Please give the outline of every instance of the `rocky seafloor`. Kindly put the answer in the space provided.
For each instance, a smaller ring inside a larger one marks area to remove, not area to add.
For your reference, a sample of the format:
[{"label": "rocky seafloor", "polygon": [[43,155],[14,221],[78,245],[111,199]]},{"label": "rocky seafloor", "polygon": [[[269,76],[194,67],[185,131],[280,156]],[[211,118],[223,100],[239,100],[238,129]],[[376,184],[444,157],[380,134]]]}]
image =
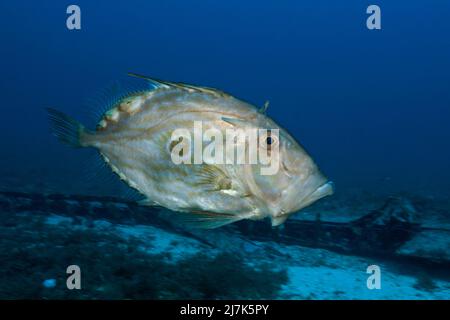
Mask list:
[{"label": "rocky seafloor", "polygon": [[[271,235],[266,238],[251,237],[239,225],[204,231],[191,231],[138,217],[142,215],[128,212],[125,218],[120,211],[100,211],[93,215],[82,208],[72,211],[56,206],[40,206],[40,199],[26,206],[7,206],[0,200],[0,299],[450,299],[450,272],[448,268],[449,234],[445,230],[450,228],[449,216],[450,200],[443,198],[437,199],[412,195],[401,195],[410,199],[415,207],[421,223],[432,231],[419,233],[400,246],[396,247],[392,255],[372,254],[368,252],[341,251],[329,246],[302,245]],[[386,197],[371,193],[358,191],[320,201],[297,216],[291,221],[314,220],[319,214],[322,220],[343,223],[360,217],[383,204]],[[69,265],[78,265],[81,270],[81,290],[69,290],[66,285],[67,275],[66,270]],[[379,265],[381,272],[381,288],[369,290],[367,286],[368,265]],[[255,222],[254,228],[267,227],[267,222]],[[166,211],[153,212],[149,210],[148,214],[171,215]],[[49,193],[43,189],[36,188],[28,191]],[[419,257],[418,261],[401,258],[410,256]],[[5,197],[23,197],[8,193]]]}]

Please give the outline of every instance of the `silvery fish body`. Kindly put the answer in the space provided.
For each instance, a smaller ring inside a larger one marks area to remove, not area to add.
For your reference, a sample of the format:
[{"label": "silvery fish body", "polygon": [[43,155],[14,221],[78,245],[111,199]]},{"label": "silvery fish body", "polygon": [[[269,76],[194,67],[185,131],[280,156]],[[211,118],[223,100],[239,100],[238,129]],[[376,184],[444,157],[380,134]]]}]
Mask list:
[{"label": "silvery fish body", "polygon": [[[283,223],[289,215],[332,193],[333,187],[322,174],[310,156],[292,137],[265,114],[265,109],[260,110],[219,90],[146,78],[155,88],[130,94],[118,100],[111,109],[107,111],[99,122],[95,131],[88,130],[71,118],[53,109],[48,110],[55,134],[59,139],[74,146],[96,148],[114,172],[131,187],[140,192],[146,198],[141,203],[145,205],[157,205],[175,211],[174,216],[198,227],[213,228],[243,219],[261,219],[269,216],[274,226]],[[243,161],[228,161],[234,152],[228,154],[228,132],[241,132],[265,133],[265,137],[256,136],[257,143],[250,146],[250,139],[233,139],[236,150],[244,150]],[[266,163],[249,161],[251,151],[265,155]],[[264,168],[268,169],[277,160],[277,169],[263,175]],[[209,159],[204,151],[207,147],[214,150]],[[188,136],[173,136],[180,130]],[[194,159],[199,150],[204,159]],[[222,149],[213,147],[220,142],[225,145]],[[214,138],[208,136],[208,132],[218,133]],[[222,151],[224,157],[215,157]],[[199,129],[202,135],[198,138]],[[224,161],[214,161],[220,158]]]}]

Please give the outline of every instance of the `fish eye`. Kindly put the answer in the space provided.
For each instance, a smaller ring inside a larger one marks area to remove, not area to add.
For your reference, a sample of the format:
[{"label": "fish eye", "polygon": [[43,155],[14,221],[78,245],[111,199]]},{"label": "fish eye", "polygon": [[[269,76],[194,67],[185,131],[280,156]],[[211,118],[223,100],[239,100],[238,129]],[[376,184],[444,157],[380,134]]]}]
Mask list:
[{"label": "fish eye", "polygon": [[269,149],[274,146],[278,143],[277,137],[269,135],[269,136],[266,137],[265,142],[268,149],[269,147]]},{"label": "fish eye", "polygon": [[278,137],[274,135],[271,134],[271,131],[268,131],[267,135],[261,137],[260,140],[260,146],[270,151],[273,147],[277,145],[278,141]]}]

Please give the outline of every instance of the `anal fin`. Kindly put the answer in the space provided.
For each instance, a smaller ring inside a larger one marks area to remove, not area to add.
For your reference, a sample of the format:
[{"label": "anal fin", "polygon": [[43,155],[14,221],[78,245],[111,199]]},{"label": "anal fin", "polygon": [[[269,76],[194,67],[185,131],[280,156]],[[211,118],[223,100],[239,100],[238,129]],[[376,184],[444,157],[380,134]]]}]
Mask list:
[{"label": "anal fin", "polygon": [[191,212],[178,212],[174,213],[174,217],[176,222],[185,226],[193,228],[207,229],[211,229],[218,228],[223,226],[244,219],[237,215],[232,214],[218,213],[203,211],[193,211]]},{"label": "anal fin", "polygon": [[137,201],[138,204],[142,206],[161,206],[158,203],[147,198]]}]

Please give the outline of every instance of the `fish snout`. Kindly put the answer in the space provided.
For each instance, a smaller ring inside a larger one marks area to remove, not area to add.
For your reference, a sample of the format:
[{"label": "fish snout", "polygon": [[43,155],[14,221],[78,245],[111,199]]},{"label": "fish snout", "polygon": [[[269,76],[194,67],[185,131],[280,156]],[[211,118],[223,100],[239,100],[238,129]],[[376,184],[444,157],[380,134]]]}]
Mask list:
[{"label": "fish snout", "polygon": [[300,178],[300,177],[285,190],[283,191],[282,198],[280,202],[280,208],[279,213],[274,216],[284,216],[300,210],[310,205],[323,197],[334,194],[334,182],[328,181],[322,174],[318,173],[310,176],[305,180]]}]

